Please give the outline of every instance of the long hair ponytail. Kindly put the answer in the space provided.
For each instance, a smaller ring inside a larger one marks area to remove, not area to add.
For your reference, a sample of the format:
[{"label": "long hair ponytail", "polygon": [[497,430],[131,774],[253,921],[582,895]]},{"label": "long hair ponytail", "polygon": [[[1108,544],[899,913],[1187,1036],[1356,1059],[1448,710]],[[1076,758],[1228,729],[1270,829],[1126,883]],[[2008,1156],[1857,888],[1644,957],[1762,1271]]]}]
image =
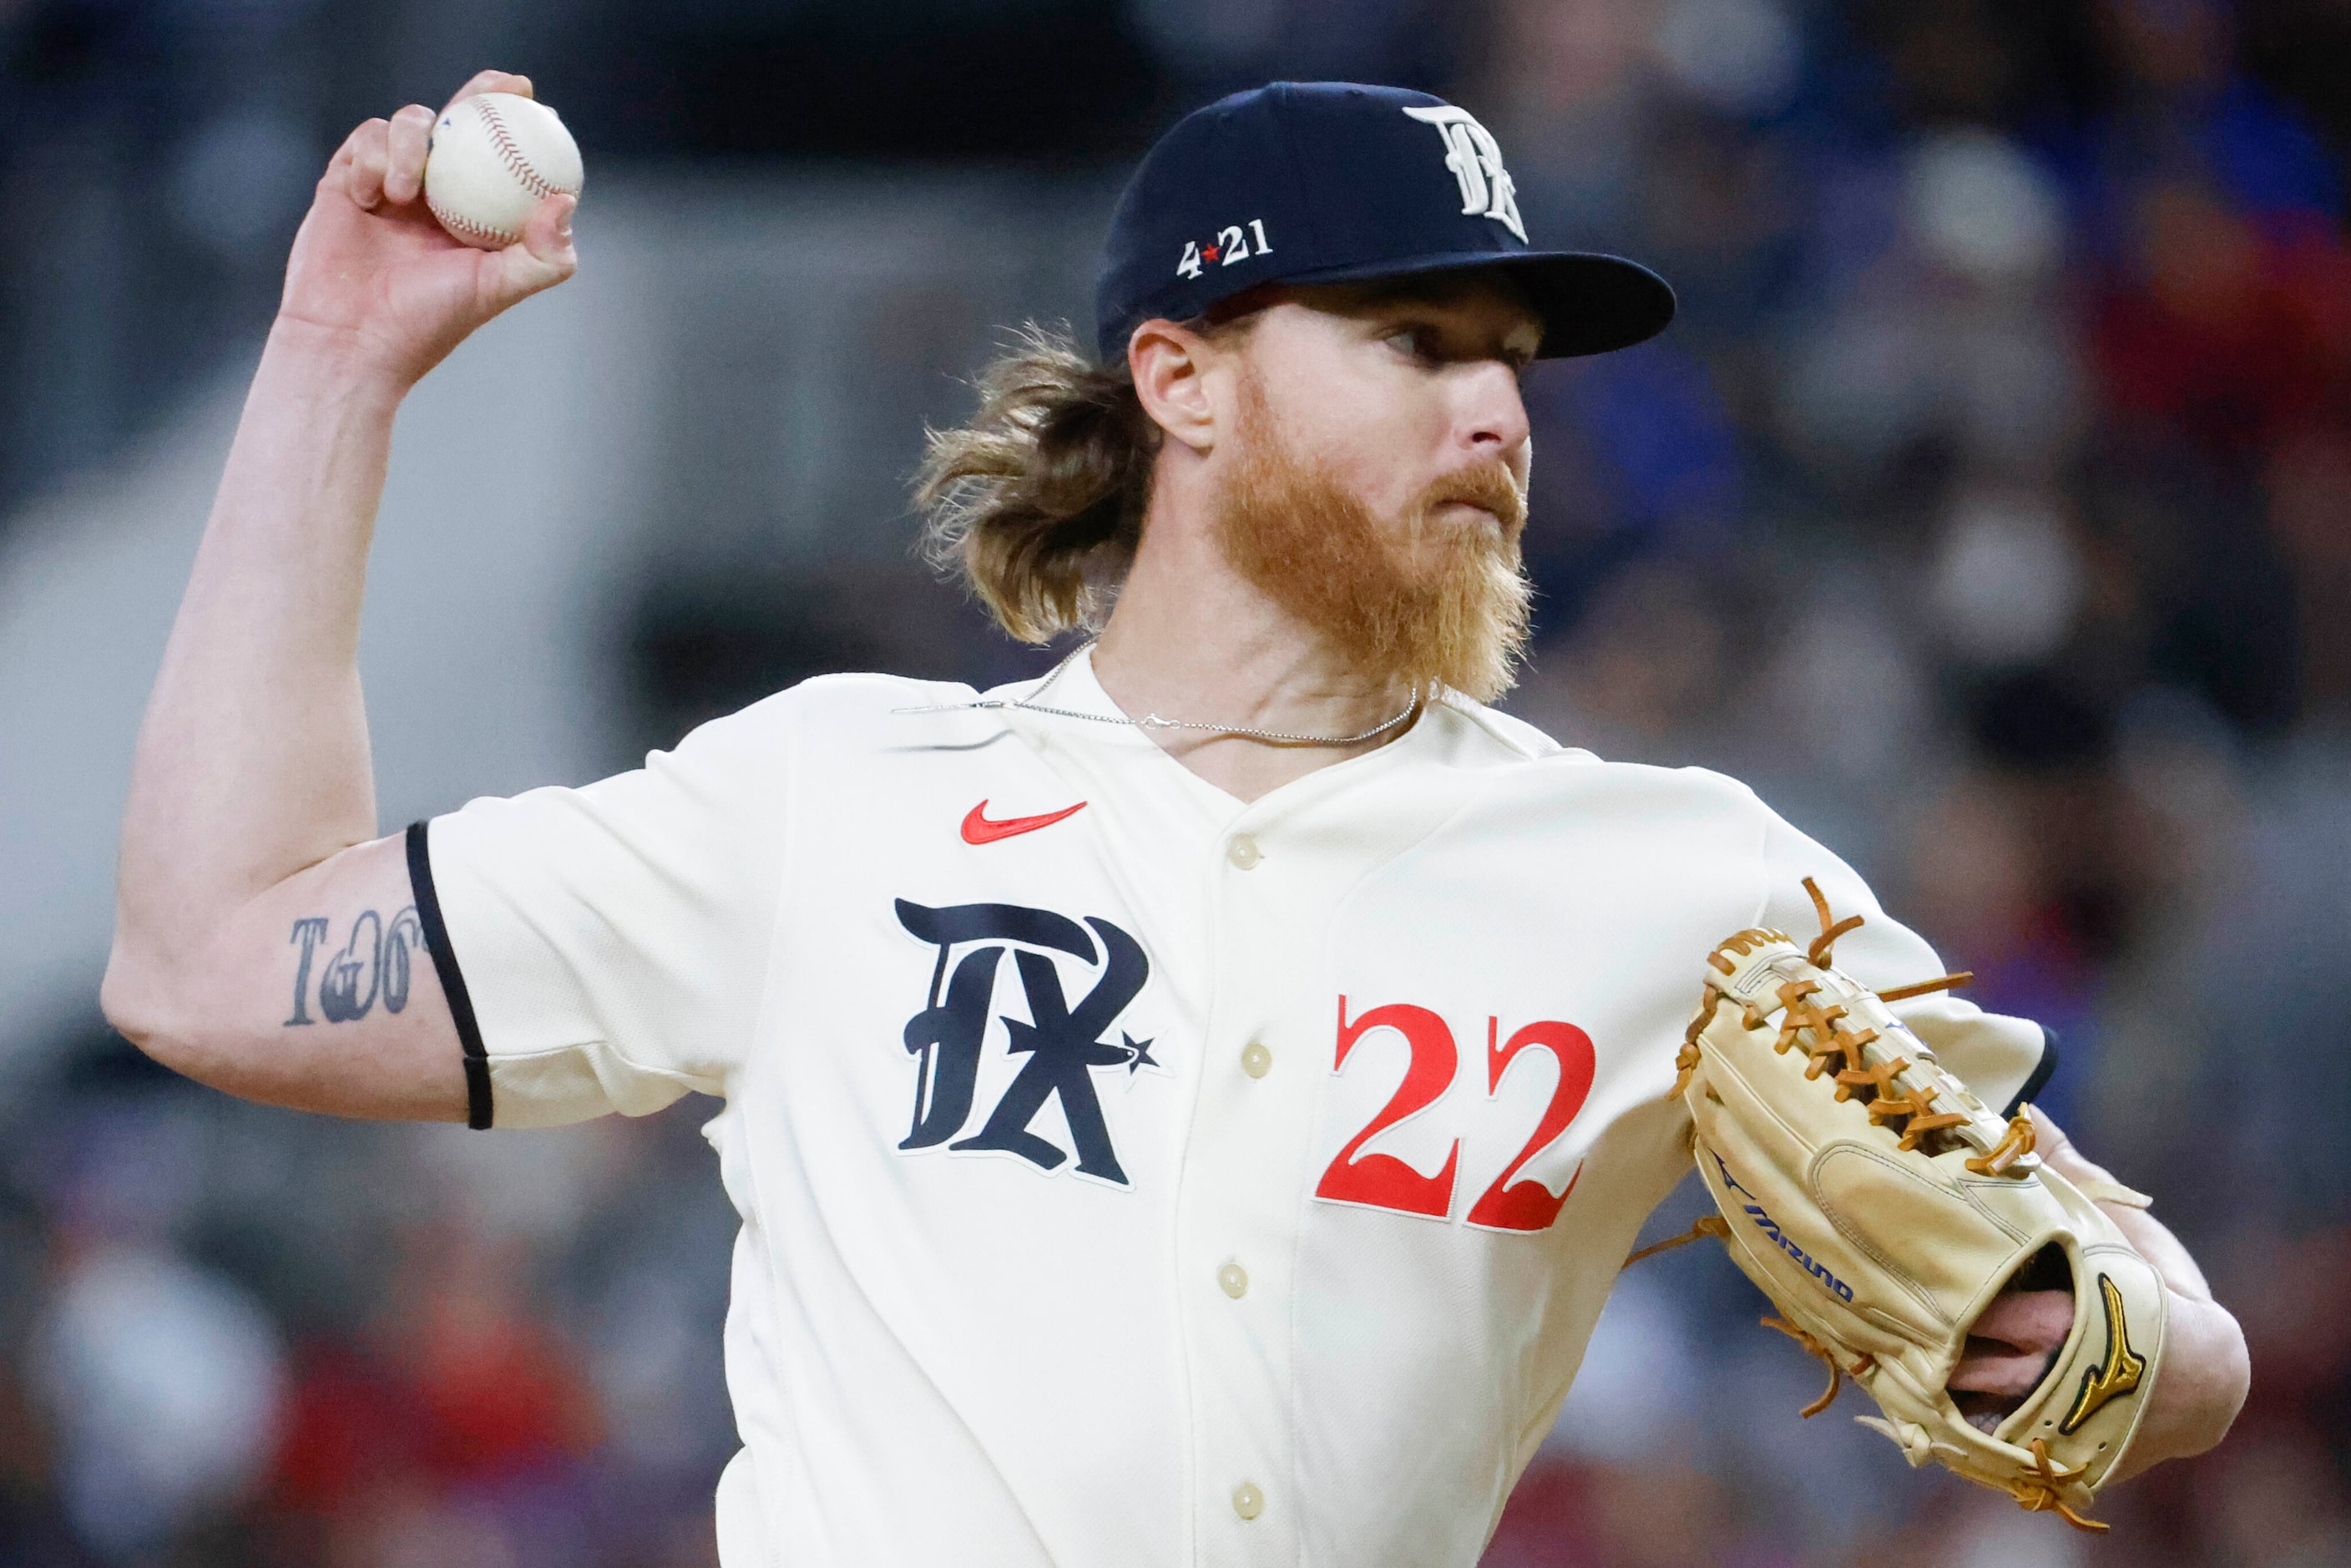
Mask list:
[{"label": "long hair ponytail", "polygon": [[1096,366],[1078,350],[1066,332],[1031,322],[1018,332],[1011,349],[990,364],[977,382],[980,405],[969,422],[956,429],[926,431],[926,455],[915,478],[914,499],[925,516],[923,548],[935,563],[961,575],[1010,636],[1040,643],[1064,631],[1098,626],[1137,546],[1160,432],[1144,413],[1126,365]]}]

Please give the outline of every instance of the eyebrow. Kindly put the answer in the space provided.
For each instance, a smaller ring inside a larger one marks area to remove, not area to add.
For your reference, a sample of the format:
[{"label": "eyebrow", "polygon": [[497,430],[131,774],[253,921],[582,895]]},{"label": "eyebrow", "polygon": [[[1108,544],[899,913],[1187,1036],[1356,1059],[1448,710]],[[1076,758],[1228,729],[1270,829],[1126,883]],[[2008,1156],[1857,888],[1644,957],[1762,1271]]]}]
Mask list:
[{"label": "eyebrow", "polygon": [[1532,313],[1532,303],[1520,286],[1508,277],[1465,277],[1460,273],[1437,273],[1371,280],[1352,287],[1362,289],[1364,304],[1374,307],[1399,304],[1452,305],[1489,291]]}]

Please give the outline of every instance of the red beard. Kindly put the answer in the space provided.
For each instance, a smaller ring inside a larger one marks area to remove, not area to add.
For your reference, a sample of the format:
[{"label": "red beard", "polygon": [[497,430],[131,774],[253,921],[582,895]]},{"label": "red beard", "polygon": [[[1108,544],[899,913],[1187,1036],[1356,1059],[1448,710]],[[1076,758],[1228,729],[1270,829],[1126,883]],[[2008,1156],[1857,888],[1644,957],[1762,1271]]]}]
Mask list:
[{"label": "red beard", "polygon": [[[1531,585],[1522,572],[1519,543],[1525,501],[1510,471],[1498,462],[1471,467],[1431,484],[1394,520],[1383,519],[1326,473],[1311,466],[1292,449],[1253,379],[1243,387],[1242,451],[1219,509],[1217,538],[1228,560],[1243,578],[1337,648],[1358,674],[1398,685],[1445,686],[1485,703],[1508,691],[1528,635]],[[1490,511],[1499,525],[1438,523],[1434,514],[1448,502],[1466,502]]]}]

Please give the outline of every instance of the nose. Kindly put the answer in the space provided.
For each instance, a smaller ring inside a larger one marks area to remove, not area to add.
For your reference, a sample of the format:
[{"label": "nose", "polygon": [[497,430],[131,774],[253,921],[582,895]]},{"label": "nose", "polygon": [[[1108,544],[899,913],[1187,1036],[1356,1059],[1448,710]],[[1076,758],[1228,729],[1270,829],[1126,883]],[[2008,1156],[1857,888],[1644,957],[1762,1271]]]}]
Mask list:
[{"label": "nose", "polygon": [[1489,359],[1464,365],[1457,426],[1462,444],[1481,459],[1506,458],[1525,444],[1530,436],[1530,423],[1516,372],[1505,362]]}]

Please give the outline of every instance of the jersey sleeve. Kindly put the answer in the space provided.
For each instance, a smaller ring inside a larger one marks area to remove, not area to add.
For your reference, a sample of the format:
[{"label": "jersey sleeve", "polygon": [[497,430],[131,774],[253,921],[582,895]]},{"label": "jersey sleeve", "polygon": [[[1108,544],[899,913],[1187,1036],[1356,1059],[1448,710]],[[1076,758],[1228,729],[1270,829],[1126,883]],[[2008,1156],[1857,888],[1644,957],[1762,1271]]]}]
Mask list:
[{"label": "jersey sleeve", "polygon": [[673,752],[652,754],[643,768],[579,789],[541,789],[508,799],[483,799],[410,830],[410,866],[421,922],[465,1051],[470,1125],[544,1126],[615,1112],[643,1115],[692,1091],[720,1094],[747,1049],[760,1006],[779,899],[789,731],[781,697],[696,729]]},{"label": "jersey sleeve", "polygon": [[[1760,925],[1807,940],[1820,930],[1819,916],[1802,883],[1807,876],[1815,880],[1837,920],[1859,914],[1865,924],[1837,939],[1834,959],[1836,967],[1873,989],[1888,989],[1943,976],[1949,968],[1921,936],[1886,914],[1863,878],[1834,854],[1774,815],[1767,825],[1763,856],[1766,886]],[[1891,1009],[1930,1047],[1939,1061],[1991,1108],[2011,1115],[2017,1104],[2039,1092],[2056,1065],[2054,1041],[2043,1025],[2025,1019],[1988,1011],[1946,990],[1895,1002]]]}]

